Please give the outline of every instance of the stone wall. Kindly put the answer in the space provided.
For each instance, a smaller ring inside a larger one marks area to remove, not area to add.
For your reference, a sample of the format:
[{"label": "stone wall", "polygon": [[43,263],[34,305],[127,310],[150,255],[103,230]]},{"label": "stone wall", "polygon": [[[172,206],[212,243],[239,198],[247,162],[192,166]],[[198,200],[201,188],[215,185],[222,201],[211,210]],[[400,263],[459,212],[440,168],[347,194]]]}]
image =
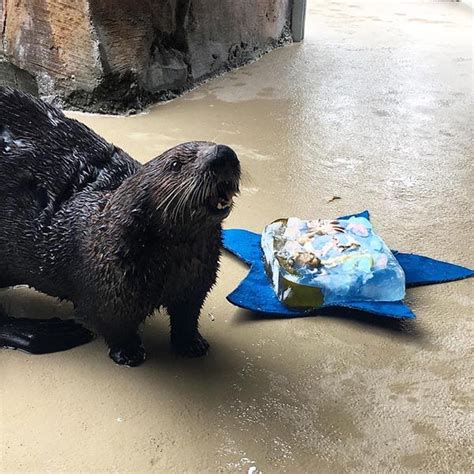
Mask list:
[{"label": "stone wall", "polygon": [[114,112],[139,109],[153,101],[172,97],[206,78],[250,61],[267,51],[290,40],[291,0],[42,0],[2,0],[1,28],[4,56],[9,63],[33,76],[42,97],[69,106],[91,111]]}]

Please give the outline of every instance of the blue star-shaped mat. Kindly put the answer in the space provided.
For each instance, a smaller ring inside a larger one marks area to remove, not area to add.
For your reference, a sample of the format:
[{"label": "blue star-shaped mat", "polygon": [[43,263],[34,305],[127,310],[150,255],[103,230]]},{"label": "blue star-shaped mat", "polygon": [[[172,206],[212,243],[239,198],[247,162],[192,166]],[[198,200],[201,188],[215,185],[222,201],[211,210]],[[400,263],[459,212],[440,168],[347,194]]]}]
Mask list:
[{"label": "blue star-shaped mat", "polygon": [[[224,248],[242,260],[251,267],[247,276],[227,298],[233,305],[255,312],[283,316],[305,316],[316,314],[319,310],[295,310],[287,307],[279,301],[272,287],[264,267],[263,252],[261,248],[261,235],[250,231],[238,229],[224,230],[223,239]],[[458,280],[474,276],[474,271],[465,267],[436,260],[420,255],[392,251],[405,273],[407,287],[412,287]],[[356,301],[330,305],[326,305],[322,307],[343,307],[394,318],[414,318],[415,314],[411,310],[403,301],[389,302],[366,302]],[[354,216],[370,219],[369,212],[365,211]],[[348,218],[352,216],[345,216],[341,218]]]}]

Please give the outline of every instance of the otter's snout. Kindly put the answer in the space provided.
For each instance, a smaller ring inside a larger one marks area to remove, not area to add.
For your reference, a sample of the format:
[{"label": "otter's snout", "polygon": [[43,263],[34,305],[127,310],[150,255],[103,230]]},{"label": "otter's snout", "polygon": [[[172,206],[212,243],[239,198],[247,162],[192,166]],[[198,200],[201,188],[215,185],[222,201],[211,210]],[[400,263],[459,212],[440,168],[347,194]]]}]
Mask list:
[{"label": "otter's snout", "polygon": [[225,218],[229,213],[233,204],[233,197],[239,192],[240,170],[240,163],[235,152],[229,147],[225,145],[213,145],[207,154],[204,166],[206,171],[210,171],[210,175],[206,173],[211,184],[207,187],[208,193],[206,200],[208,210],[214,215],[219,216],[220,219]]},{"label": "otter's snout", "polygon": [[235,174],[239,172],[240,166],[236,153],[229,147],[225,145],[215,145],[213,150],[208,159],[207,165],[210,170],[225,180],[235,178]]}]

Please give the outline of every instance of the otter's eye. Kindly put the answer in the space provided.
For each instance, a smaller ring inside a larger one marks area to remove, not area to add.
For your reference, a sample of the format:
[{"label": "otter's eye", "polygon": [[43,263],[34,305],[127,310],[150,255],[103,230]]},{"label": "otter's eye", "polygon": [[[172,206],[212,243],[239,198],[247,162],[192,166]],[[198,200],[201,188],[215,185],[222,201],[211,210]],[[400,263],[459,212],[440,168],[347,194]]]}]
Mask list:
[{"label": "otter's eye", "polygon": [[175,172],[179,172],[181,170],[182,166],[181,162],[177,161],[174,161],[171,165],[171,170]]}]

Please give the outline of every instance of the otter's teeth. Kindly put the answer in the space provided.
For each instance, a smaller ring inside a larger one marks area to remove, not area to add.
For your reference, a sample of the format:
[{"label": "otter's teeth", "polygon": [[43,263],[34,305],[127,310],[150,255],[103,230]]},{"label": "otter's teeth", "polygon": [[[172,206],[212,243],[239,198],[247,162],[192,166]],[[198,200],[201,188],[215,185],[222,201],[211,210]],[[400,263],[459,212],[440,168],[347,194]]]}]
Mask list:
[{"label": "otter's teeth", "polygon": [[232,200],[228,201],[219,201],[217,204],[217,209],[222,210],[227,209],[231,206]]}]

